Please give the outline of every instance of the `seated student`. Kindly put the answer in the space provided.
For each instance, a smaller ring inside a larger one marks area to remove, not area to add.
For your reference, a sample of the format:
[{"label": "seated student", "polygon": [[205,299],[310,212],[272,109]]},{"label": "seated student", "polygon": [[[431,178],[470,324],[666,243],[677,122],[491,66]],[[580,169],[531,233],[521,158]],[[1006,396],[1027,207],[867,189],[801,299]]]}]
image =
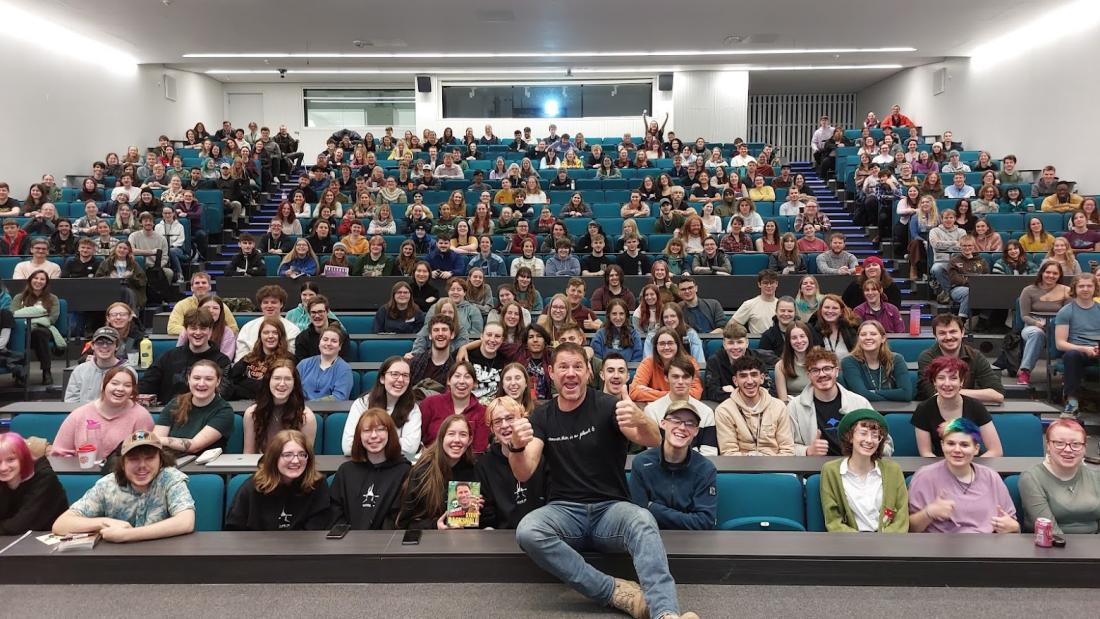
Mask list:
[{"label": "seated student", "polygon": [[108,542],[131,542],[165,538],[192,533],[195,525],[195,504],[187,486],[187,476],[175,468],[175,459],[164,450],[160,440],[151,432],[140,430],[130,435],[121,445],[121,457],[116,460],[113,473],[103,477],[53,523],[52,532],[57,535],[98,532]]},{"label": "seated student", "polygon": [[868,278],[863,284],[864,302],[854,307],[853,312],[865,323],[872,320],[882,325],[887,333],[907,333],[907,327],[901,316],[899,308],[886,300],[882,283],[878,280]]},{"label": "seated student", "polygon": [[540,462],[531,477],[521,483],[514,475],[502,446],[510,444],[514,422],[527,416],[529,412],[521,402],[509,396],[498,396],[491,400],[486,409],[486,421],[495,439],[487,451],[478,458],[475,467],[476,478],[480,483],[484,504],[481,510],[479,526],[483,528],[506,529],[515,529],[524,516],[546,503],[548,477],[545,464]]},{"label": "seated student", "polygon": [[285,255],[278,266],[278,275],[295,279],[305,276],[313,276],[317,274],[319,267],[319,262],[308,242],[305,238],[299,237],[294,243],[292,250]]},{"label": "seated student", "polygon": [[406,353],[405,358],[411,366],[411,383],[415,385],[426,378],[441,384],[446,383],[446,376],[455,360],[454,351],[455,347],[455,319],[451,314],[453,310],[453,303],[446,302],[444,309],[425,324],[428,335],[428,348],[418,353]]},{"label": "seated student", "polygon": [[551,336],[551,346],[556,346],[561,339],[560,333],[568,327],[577,326],[570,309],[569,299],[563,294],[554,295],[546,305],[545,313],[537,318],[536,323],[544,328]]},{"label": "seated student", "polygon": [[[136,386],[137,380],[132,369],[125,367],[115,367],[104,372],[96,390],[83,404],[67,415],[52,443],[50,455],[68,457],[76,456],[78,447],[90,442],[95,443],[99,458],[105,458],[113,453],[124,440],[134,432],[139,430],[152,431],[154,426],[152,417],[147,409],[136,402],[137,391]],[[94,438],[89,428],[90,425],[96,427]]]},{"label": "seated student", "polygon": [[[840,422],[847,413],[857,410],[872,408],[865,398],[846,389],[837,383],[838,361],[835,353],[816,347],[806,353],[806,366],[811,383],[799,394],[793,394],[787,408],[792,424],[792,432],[795,443],[795,455],[841,455],[841,443],[837,430]],[[892,443],[888,438],[883,454],[890,455],[893,450]]]},{"label": "seated student", "polygon": [[600,378],[603,385],[601,392],[612,396],[618,400],[628,397],[629,383],[629,371],[627,361],[618,353],[611,352],[604,358],[600,373]]},{"label": "seated student", "polygon": [[334,476],[330,492],[331,525],[348,524],[355,530],[393,529],[400,505],[401,492],[411,468],[410,461],[403,456],[397,428],[391,416],[383,408],[369,408],[357,415],[352,429],[353,443],[350,449],[351,460],[340,465]]},{"label": "seated student", "polygon": [[1045,459],[1020,475],[1019,488],[1027,528],[1031,531],[1037,517],[1051,520],[1054,534],[1076,533],[1093,534],[1100,530],[1100,472],[1096,468],[1084,466],[1083,461],[1086,454],[1087,438],[1085,429],[1075,420],[1061,419],[1049,424],[1045,434]]},{"label": "seated student", "polygon": [[[456,320],[456,328],[455,341],[456,345],[464,345],[478,337],[484,325],[484,320],[479,309],[467,299],[469,284],[464,277],[452,277],[446,284],[447,298],[440,300],[427,310],[424,320],[429,321],[440,311],[445,307],[453,311],[452,317]],[[422,328],[414,341],[410,353],[406,354],[406,359],[423,351],[428,346],[427,339],[429,334],[427,328]]]},{"label": "seated student", "polygon": [[[279,320],[283,326],[289,346],[289,352],[293,354],[295,350],[294,342],[301,330],[297,325],[281,316],[282,311],[288,295],[280,285],[267,285],[260,288],[256,294],[256,301],[261,311],[261,318],[273,318]],[[253,320],[241,328],[238,334],[236,355],[233,361],[239,361],[251,352],[257,343],[262,320]]]},{"label": "seated student", "polygon": [[400,280],[391,287],[390,300],[379,308],[374,317],[371,331],[376,334],[388,333],[407,334],[413,334],[418,332],[424,327],[425,315],[415,303],[412,298],[412,289],[409,283]]},{"label": "seated student", "polygon": [[262,235],[258,243],[258,250],[263,254],[283,255],[291,253],[293,243],[292,239],[284,233],[282,221],[274,217],[269,226],[269,231]]},{"label": "seated student", "polygon": [[592,309],[596,311],[606,311],[612,299],[622,299],[630,310],[636,306],[635,294],[625,286],[625,275],[622,267],[616,264],[608,264],[603,272],[604,285],[593,291],[590,301]]},{"label": "seated student", "polygon": [[[209,273],[202,271],[196,271],[191,275],[190,282],[191,296],[179,300],[174,306],[168,320],[167,331],[168,335],[178,335],[184,331],[184,316],[190,311],[198,308],[198,298],[212,293],[212,280]],[[233,332],[237,333],[239,329],[235,318],[230,310],[226,307],[225,316],[226,323]]]},{"label": "seated student", "polygon": [[595,312],[585,305],[585,293],[586,285],[584,280],[579,277],[571,277],[568,281],[566,287],[566,298],[568,302],[569,310],[574,322],[585,331],[596,331],[602,326],[602,322],[598,319]]},{"label": "seated student", "polygon": [[885,328],[877,321],[872,319],[864,322],[860,325],[857,336],[858,344],[855,350],[841,361],[841,382],[845,387],[872,402],[883,401],[909,402],[913,400],[914,387],[903,356],[890,350]]},{"label": "seated student", "polygon": [[218,448],[225,450],[233,430],[233,409],[218,393],[224,371],[210,360],[199,360],[187,369],[186,376],[188,391],[175,397],[165,405],[158,416],[154,430],[164,448],[183,454],[199,454],[207,449]]},{"label": "seated student", "polygon": [[229,531],[325,530],[331,523],[329,488],[323,473],[318,471],[313,450],[304,434],[296,430],[281,430],[269,441],[256,473],[241,485],[226,516],[224,528]]},{"label": "seated student", "polygon": [[810,383],[806,358],[809,351],[815,347],[814,332],[809,326],[802,322],[794,321],[785,334],[783,346],[778,359],[774,366],[776,394],[781,401],[789,402],[800,394]]},{"label": "seated student", "polygon": [[836,353],[839,358],[843,358],[856,348],[856,328],[859,323],[859,318],[843,302],[839,295],[833,294],[826,294],[821,299],[817,310],[808,322],[809,326],[814,329],[819,336],[818,341],[822,342],[824,349]]},{"label": "seated student", "polygon": [[[320,354],[319,343],[323,330],[331,325],[342,329],[343,325],[334,316],[328,306],[328,299],[321,295],[314,295],[306,303],[308,314],[308,323],[299,334],[295,340],[295,354],[297,359],[302,360]],[[340,349],[340,356],[346,360],[352,359],[352,344],[345,330],[345,336]]]},{"label": "seated student", "polygon": [[970,369],[963,360],[953,357],[942,356],[932,360],[923,371],[923,379],[933,386],[936,395],[918,404],[912,416],[911,423],[915,429],[916,443],[922,457],[942,457],[941,431],[944,423],[960,417],[967,418],[979,428],[983,444],[988,450],[981,457],[998,457],[1003,455],[1001,444],[990,414],[981,401],[963,394],[963,387]]},{"label": "seated student", "polygon": [[640,241],[637,235],[630,234],[624,237],[624,246],[622,252],[616,257],[615,262],[617,266],[621,267],[625,275],[645,275],[649,273],[651,266],[651,260],[647,255],[643,253],[639,246]]},{"label": "seated student", "polygon": [[48,260],[49,246],[48,241],[43,238],[37,238],[30,242],[31,259],[16,263],[11,279],[25,280],[35,271],[42,270],[52,279],[61,277],[61,267],[57,264]]},{"label": "seated student", "polygon": [[[998,373],[980,352],[963,343],[965,332],[962,319],[954,315],[945,313],[936,315],[931,324],[936,343],[921,353],[918,358],[918,378],[916,399],[923,400],[930,398],[935,394],[935,388],[926,378],[926,369],[935,358],[945,356],[959,359],[970,369],[963,378],[964,382],[961,394],[987,404],[998,404],[1004,402],[1004,387]],[[989,447],[989,441],[985,440],[986,446]]]},{"label": "seated student", "polygon": [[[447,529],[445,521],[448,489],[450,481],[477,481],[472,450],[473,433],[471,425],[473,421],[462,415],[452,414],[441,420],[437,434],[421,454],[412,468],[402,489],[401,508],[395,523],[397,529]],[[484,427],[484,420],[480,418],[476,421]]]},{"label": "seated student", "polygon": [[[673,330],[680,342],[681,348],[687,353],[700,365],[705,364],[706,360],[701,339],[696,331],[687,325],[679,305],[675,303],[665,303],[661,310],[661,326]],[[654,351],[656,335],[660,328],[653,333],[646,337],[643,348],[644,357],[651,357]]]},{"label": "seated student", "polygon": [[[689,358],[696,368],[696,372],[690,391],[691,396],[697,398],[702,396],[702,385],[698,375],[698,365],[685,348],[681,335],[673,328],[665,326],[657,330],[654,340],[655,355],[647,356],[636,369],[634,378],[630,384],[629,398],[635,401],[645,403],[654,401],[669,393],[670,389],[667,372],[673,359],[681,356]],[[669,303],[666,308],[673,305]]]},{"label": "seated student", "polygon": [[368,251],[363,254],[355,268],[354,273],[366,277],[391,276],[395,274],[396,263],[393,258],[387,255],[385,251],[385,240],[382,236],[374,235],[368,242]]},{"label": "seated student", "polygon": [[559,239],[555,244],[555,253],[544,261],[544,271],[546,276],[568,276],[575,277],[580,275],[581,270],[578,258],[572,254],[572,243],[567,239]]},{"label": "seated student", "polygon": [[726,323],[725,315],[720,303],[716,300],[698,296],[698,286],[694,278],[689,275],[681,275],[676,282],[676,292],[679,298],[679,303],[685,323],[699,333],[720,333]]},{"label": "seated student", "polygon": [[452,250],[451,245],[451,238],[449,234],[443,233],[436,237],[435,247],[429,252],[426,259],[431,269],[432,278],[438,280],[449,280],[453,277],[465,275],[466,271],[466,262],[463,256]]},{"label": "seated student", "polygon": [[622,355],[630,362],[640,362],[644,357],[644,338],[631,324],[627,303],[623,299],[613,298],[607,305],[607,322],[596,333],[592,340],[591,346],[596,357],[603,359],[609,352],[616,352]]},{"label": "seated student", "polygon": [[826,528],[830,532],[863,532],[906,533],[910,527],[908,499],[904,476],[898,463],[883,457],[887,453],[889,435],[887,422],[882,415],[871,409],[859,409],[842,416],[837,429],[843,458],[827,462],[822,469],[820,485],[821,502]]},{"label": "seated student", "polygon": [[751,336],[758,337],[771,327],[775,316],[776,306],[776,298],[775,294],[779,281],[778,275],[773,271],[766,269],[759,272],[756,279],[760,294],[743,302],[731,318],[732,321],[742,324]]},{"label": "seated student", "polygon": [[535,403],[530,386],[526,368],[518,362],[510,362],[504,369],[500,386],[494,397],[498,398],[507,396],[519,403],[527,414],[534,410]]},{"label": "seated student", "polygon": [[14,432],[0,433],[0,535],[9,536],[19,535],[28,530],[40,531],[49,530],[55,520],[68,509],[68,501],[64,490],[47,457],[35,458],[32,450],[22,436]]},{"label": "seated student", "polygon": [[488,428],[484,422],[485,408],[473,394],[476,384],[476,371],[469,362],[456,362],[450,369],[446,378],[446,391],[440,394],[429,396],[420,402],[422,443],[427,447],[433,443],[444,419],[458,411],[469,421],[472,439],[471,451],[475,454],[483,453],[488,447],[489,433]]},{"label": "seated student", "polygon": [[611,265],[611,258],[605,253],[606,247],[606,237],[600,233],[596,233],[591,236],[590,254],[581,259],[582,276],[602,276]]},{"label": "seated student", "polygon": [[414,461],[421,448],[422,416],[414,394],[410,365],[403,357],[395,356],[386,359],[379,368],[377,380],[371,390],[363,395],[352,403],[344,428],[341,442],[344,455],[350,455],[352,451],[358,419],[368,408],[380,408],[390,415],[399,435],[400,449],[409,461]]},{"label": "seated student", "polygon": [[707,456],[718,455],[717,441],[715,427],[715,413],[709,406],[692,396],[692,389],[698,382],[698,370],[691,360],[683,357],[677,357],[670,360],[667,371],[669,389],[668,393],[644,406],[645,414],[659,424],[670,407],[679,406],[687,406],[692,408],[700,419],[698,427],[700,431],[692,447]]},{"label": "seated student", "polygon": [[709,459],[692,449],[701,421],[695,407],[678,403],[668,408],[659,423],[663,431],[661,445],[648,449],[634,457],[629,484],[631,501],[651,513],[660,529],[711,530],[717,525],[716,467]]},{"label": "seated student", "polygon": [[[722,329],[723,339],[723,347],[707,358],[704,379],[704,399],[716,402],[723,402],[736,388],[732,368],[733,364],[742,357],[746,357],[760,360],[766,366],[773,366],[776,361],[775,355],[768,351],[750,349],[747,331],[739,324],[731,321]],[[762,388],[770,392],[775,388],[766,371],[762,378]]]},{"label": "seated student", "polygon": [[[140,342],[145,338],[145,330],[139,317],[128,304],[119,301],[109,304],[105,313],[105,325],[115,330],[118,336],[116,354],[120,358],[137,361],[139,357]],[[186,343],[186,335],[177,345],[182,345]]]},{"label": "seated student", "polygon": [[98,270],[99,260],[95,255],[95,244],[91,239],[83,238],[76,243],[76,254],[68,257],[62,266],[61,273],[61,278],[92,278]]},{"label": "seated student", "polygon": [[118,357],[119,333],[111,327],[100,327],[93,336],[91,344],[92,352],[85,361],[74,368],[65,389],[64,401],[76,403],[89,402],[100,395],[106,373],[115,367],[128,367],[127,359]]},{"label": "seated student", "polygon": [[337,323],[331,323],[321,330],[318,344],[319,354],[301,360],[296,367],[301,376],[302,387],[308,400],[348,400],[351,394],[354,378],[350,365],[339,356],[341,348],[347,340],[347,333]]},{"label": "seated student", "polygon": [[[229,358],[236,353],[236,335],[229,327],[225,319],[227,309],[222,299],[216,295],[205,295],[199,299],[199,308],[208,311],[214,320],[210,341],[219,343],[217,348]],[[123,340],[129,343],[125,346],[131,355],[136,352],[144,333],[131,329],[129,338],[123,337]],[[187,333],[181,333],[177,341],[177,347],[187,344]],[[120,349],[120,355],[124,352]],[[141,326],[136,325],[135,329]]]},{"label": "seated student", "polygon": [[694,256],[690,272],[695,275],[730,275],[732,270],[730,259],[724,252],[719,250],[718,242],[713,238],[709,236],[702,241],[702,251]]},{"label": "seated student", "polygon": [[187,337],[187,344],[170,350],[157,359],[143,374],[139,382],[140,399],[147,404],[154,402],[168,403],[174,396],[188,392],[187,370],[200,361],[209,361],[219,370],[218,381],[228,372],[230,364],[229,359],[217,348],[210,343],[214,321],[209,312],[201,308],[189,311],[184,320]]},{"label": "seated student", "polygon": [[255,395],[255,402],[245,410],[243,420],[243,452],[247,454],[264,453],[269,442],[279,431],[288,429],[301,431],[311,443],[316,435],[317,422],[315,414],[306,404],[306,398],[297,369],[290,359],[282,358],[274,361],[268,368]]},{"label": "seated student", "polygon": [[243,358],[232,365],[228,374],[228,386],[225,391],[228,400],[251,400],[259,390],[261,381],[268,369],[279,359],[294,359],[289,352],[289,344],[286,339],[284,324],[272,316],[259,319],[262,323],[259,329],[258,345]]},{"label": "seated student", "polygon": [[916,532],[959,533],[1018,533],[1020,528],[1012,498],[1005,483],[997,472],[973,461],[982,447],[981,431],[971,420],[960,417],[949,421],[943,426],[941,440],[944,460],[921,467],[915,472],[909,487],[909,531]]},{"label": "seated student", "polygon": [[1079,413],[1079,404],[1080,388],[1086,365],[1094,364],[1100,353],[1100,307],[1094,300],[1097,294],[1097,276],[1091,273],[1084,273],[1074,277],[1070,287],[1072,300],[1059,310],[1054,319],[1055,327],[1055,341],[1057,349],[1063,353],[1062,359],[1065,367],[1065,376],[1063,390],[1066,401],[1064,415],[1077,417]]},{"label": "seated student", "polygon": [[731,371],[734,389],[715,411],[719,455],[744,455],[749,456],[766,455],[794,455],[794,447],[791,425],[784,402],[771,396],[763,387],[767,375],[764,364],[760,359],[743,356],[732,363]]},{"label": "seated student", "polygon": [[264,256],[256,248],[256,237],[248,232],[243,232],[237,241],[241,248],[239,252],[235,254],[227,269],[227,273],[238,276],[261,277],[267,275],[267,267],[264,263]]}]

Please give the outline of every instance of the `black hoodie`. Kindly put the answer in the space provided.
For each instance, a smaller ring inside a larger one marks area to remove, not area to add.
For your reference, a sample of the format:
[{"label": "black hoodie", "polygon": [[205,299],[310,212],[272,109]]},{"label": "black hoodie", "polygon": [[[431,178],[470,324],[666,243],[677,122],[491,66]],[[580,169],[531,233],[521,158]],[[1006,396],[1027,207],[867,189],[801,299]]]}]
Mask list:
[{"label": "black hoodie", "polygon": [[507,457],[503,452],[500,444],[495,443],[476,461],[475,470],[477,479],[480,483],[484,504],[480,518],[481,528],[492,527],[498,529],[515,529],[522,518],[532,511],[546,504],[547,477],[545,468],[545,460],[541,460],[528,482],[518,482],[512,472]]},{"label": "black hoodie", "polygon": [[344,462],[335,474],[330,492],[332,524],[347,523],[355,530],[390,530],[394,528],[394,524],[400,505],[401,488],[412,466],[404,457],[375,464],[368,462]]},{"label": "black hoodie", "polygon": [[225,530],[277,531],[284,530],[324,530],[331,522],[328,484],[323,477],[309,494],[298,494],[288,486],[280,484],[271,494],[263,494],[257,491],[254,477],[250,477],[241,485],[225,522]]}]

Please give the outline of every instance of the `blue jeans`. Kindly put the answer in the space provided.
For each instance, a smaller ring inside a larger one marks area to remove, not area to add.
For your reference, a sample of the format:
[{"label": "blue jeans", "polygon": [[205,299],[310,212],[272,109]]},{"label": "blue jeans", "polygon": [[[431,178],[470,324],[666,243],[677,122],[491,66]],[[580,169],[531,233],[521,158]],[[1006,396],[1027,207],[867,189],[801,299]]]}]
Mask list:
[{"label": "blue jeans", "polygon": [[1025,326],[1021,332],[1021,336],[1024,341],[1023,351],[1020,365],[1020,369],[1029,371],[1033,369],[1037,362],[1047,341],[1045,329],[1037,326]]},{"label": "blue jeans", "polygon": [[941,291],[946,291],[950,289],[950,278],[948,270],[948,262],[944,261],[945,262],[934,262],[930,269],[930,274],[938,284]]},{"label": "blue jeans", "polygon": [[666,553],[654,517],[646,510],[630,502],[608,501],[590,504],[555,501],[528,514],[519,524],[516,535],[517,543],[539,566],[590,599],[608,605],[614,590],[614,578],[597,570],[584,560],[579,551],[586,550],[608,553],[628,552],[631,556],[652,617],[659,617],[667,613],[680,614],[674,580],[669,571]]},{"label": "blue jeans", "polygon": [[951,288],[949,294],[952,299],[960,304],[959,316],[963,318],[970,318],[969,295],[969,286],[956,286],[958,287]]},{"label": "blue jeans", "polygon": [[1087,365],[1096,363],[1097,359],[1077,350],[1064,352],[1062,359],[1064,368],[1064,379],[1063,383],[1064,395],[1068,398],[1077,398]]},{"label": "blue jeans", "polygon": [[179,279],[183,278],[182,262],[185,258],[182,249],[175,247],[171,247],[169,250],[170,267],[175,274],[175,278]]}]

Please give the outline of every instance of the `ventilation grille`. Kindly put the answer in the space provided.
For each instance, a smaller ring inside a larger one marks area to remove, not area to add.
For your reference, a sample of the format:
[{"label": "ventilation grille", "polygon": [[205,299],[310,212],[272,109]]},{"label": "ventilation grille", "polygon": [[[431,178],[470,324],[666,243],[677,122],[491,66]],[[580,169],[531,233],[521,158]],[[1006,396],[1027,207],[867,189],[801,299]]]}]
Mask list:
[{"label": "ventilation grille", "polygon": [[162,78],[164,89],[164,95],[166,99],[173,101],[177,101],[177,84],[176,80],[172,75],[164,74]]}]

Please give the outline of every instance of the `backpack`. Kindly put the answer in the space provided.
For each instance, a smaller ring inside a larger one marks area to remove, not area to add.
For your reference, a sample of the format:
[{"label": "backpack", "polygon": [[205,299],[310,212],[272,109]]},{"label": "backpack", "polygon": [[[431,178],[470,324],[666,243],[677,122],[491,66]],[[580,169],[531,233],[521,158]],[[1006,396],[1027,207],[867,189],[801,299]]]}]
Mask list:
[{"label": "backpack", "polygon": [[1024,342],[1020,334],[1012,333],[1005,336],[1002,342],[1002,347],[1000,353],[992,365],[997,368],[1005,371],[1011,376],[1017,375],[1022,360],[1023,346]]}]

